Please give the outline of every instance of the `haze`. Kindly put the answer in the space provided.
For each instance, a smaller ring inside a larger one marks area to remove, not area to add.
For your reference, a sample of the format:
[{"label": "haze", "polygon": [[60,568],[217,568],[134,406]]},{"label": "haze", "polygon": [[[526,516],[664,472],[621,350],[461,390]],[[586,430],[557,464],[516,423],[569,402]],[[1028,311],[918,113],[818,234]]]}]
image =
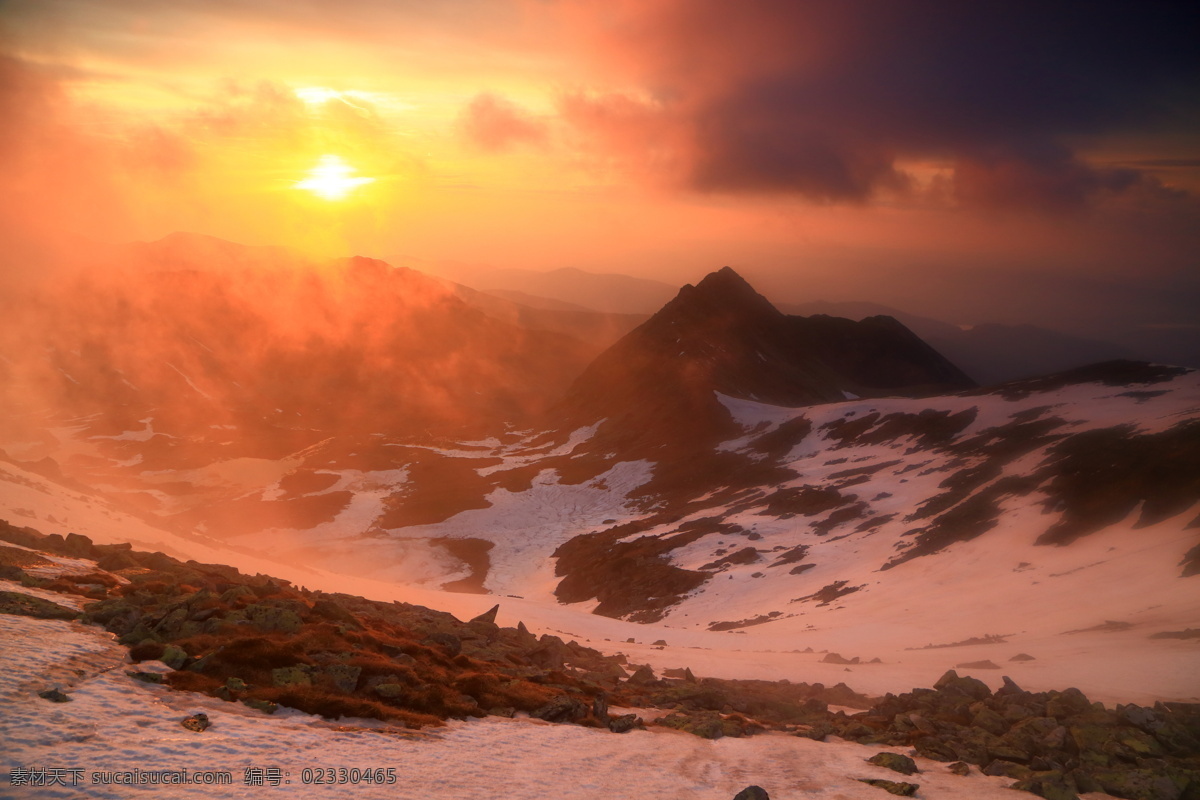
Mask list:
[{"label": "haze", "polygon": [[[411,257],[427,263],[549,270],[566,267],[652,278],[677,286],[728,263],[778,302],[869,300],[962,325],[993,321],[1035,324],[1114,339],[1140,328],[1195,332],[1199,304],[1200,73],[1186,9],[1168,4],[1024,4],[757,2],[476,2],[182,2],[11,0],[0,6],[3,57],[0,61],[0,225],[7,278],[44,271],[68,244],[158,239],[174,231],[195,231],[250,245],[281,245],[323,256]],[[313,191],[314,174],[332,165],[336,187]]]}]

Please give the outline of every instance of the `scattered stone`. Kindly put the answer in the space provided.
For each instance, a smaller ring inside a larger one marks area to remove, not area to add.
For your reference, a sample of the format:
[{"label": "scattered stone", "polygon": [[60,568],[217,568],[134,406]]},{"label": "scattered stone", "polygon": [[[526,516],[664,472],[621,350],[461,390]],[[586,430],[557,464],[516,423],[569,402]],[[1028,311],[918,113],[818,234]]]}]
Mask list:
[{"label": "scattered stone", "polygon": [[212,725],[207,715],[203,713],[198,713],[181,720],[181,725],[188,730],[199,733],[204,731]]},{"label": "scattered stone", "polygon": [[38,692],[39,697],[57,703],[71,702],[74,699],[61,691],[58,687],[49,689]]},{"label": "scattered stone", "polygon": [[877,779],[858,778],[856,780],[882,789],[894,795],[901,796],[914,796],[919,788],[919,784],[903,782],[895,782],[887,780]]},{"label": "scattered stone", "polygon": [[871,764],[883,767],[908,775],[915,774],[918,770],[914,761],[907,756],[888,752],[881,752],[866,760]]}]

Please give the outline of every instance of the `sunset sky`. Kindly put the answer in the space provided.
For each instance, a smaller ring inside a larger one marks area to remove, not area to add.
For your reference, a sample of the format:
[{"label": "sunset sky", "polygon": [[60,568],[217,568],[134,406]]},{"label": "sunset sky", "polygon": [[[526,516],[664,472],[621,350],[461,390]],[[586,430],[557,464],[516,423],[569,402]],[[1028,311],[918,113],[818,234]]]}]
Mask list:
[{"label": "sunset sky", "polygon": [[283,244],[315,254],[393,256],[539,269],[569,266],[683,283],[728,263],[781,300],[872,300],[955,321],[1042,321],[1067,306],[1080,323],[1115,311],[1167,325],[1195,325],[1200,297],[1200,34],[1185,3],[719,0],[0,0],[0,227],[5,271],[30,270],[63,242],[151,240],[183,229],[250,244]]}]

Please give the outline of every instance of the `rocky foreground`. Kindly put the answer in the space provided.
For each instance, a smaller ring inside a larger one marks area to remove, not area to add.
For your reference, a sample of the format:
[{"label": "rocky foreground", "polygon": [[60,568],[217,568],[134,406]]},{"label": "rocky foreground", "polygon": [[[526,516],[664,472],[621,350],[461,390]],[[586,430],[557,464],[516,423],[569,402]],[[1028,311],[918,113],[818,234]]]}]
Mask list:
[{"label": "rocky foreground", "polygon": [[[27,550],[0,546],[0,577],[28,586],[89,597],[82,613],[13,591],[0,596],[0,612],[81,620],[104,626],[129,647],[132,661],[160,660],[174,670],[167,674],[133,669],[134,676],[271,712],[281,705],[328,717],[355,716],[387,720],[413,727],[436,726],[446,719],[524,713],[547,721],[605,728],[618,733],[649,724],[667,726],[709,738],[775,731],[821,740],[828,736],[891,747],[911,747],[915,755],[947,763],[951,771],[1012,777],[1014,787],[1056,800],[1095,790],[1131,800],[1183,800],[1200,797],[1200,705],[1175,703],[1107,709],[1075,690],[1030,693],[1009,682],[994,694],[983,682],[949,672],[931,688],[877,698],[864,697],[843,685],[696,678],[689,670],[656,675],[651,669],[548,634],[537,637],[522,626],[503,628],[494,624],[495,610],[464,623],[449,614],[417,606],[311,591],[265,575],[248,576],[231,567],[180,561],[160,553],[137,552],[127,545],[94,545],[87,537],[48,535],[0,522],[0,539],[47,553],[94,561],[95,570],[35,578],[38,557]],[[901,754],[882,753],[873,762],[909,776],[917,773],[916,763]],[[873,781],[882,791],[914,795],[918,782]],[[649,722],[629,709],[660,709]],[[830,705],[866,709],[857,713],[829,710]]]}]

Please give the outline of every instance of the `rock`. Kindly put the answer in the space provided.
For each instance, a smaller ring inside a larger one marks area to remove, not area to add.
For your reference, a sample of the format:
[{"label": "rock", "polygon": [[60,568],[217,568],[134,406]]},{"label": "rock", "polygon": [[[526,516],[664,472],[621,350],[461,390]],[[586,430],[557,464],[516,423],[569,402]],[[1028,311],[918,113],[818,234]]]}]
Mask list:
[{"label": "rock", "polygon": [[242,703],[248,707],[262,712],[268,714],[274,714],[278,708],[277,704],[271,701],[257,699],[247,698],[242,700]]},{"label": "rock", "polygon": [[298,665],[272,669],[272,683],[277,688],[300,685],[307,686],[313,685],[311,676],[312,668],[306,666]]},{"label": "rock", "polygon": [[628,679],[628,683],[641,685],[654,684],[657,680],[652,669],[649,665],[643,665],[638,667]]},{"label": "rock", "polygon": [[989,660],[982,660],[956,664],[956,668],[973,669],[1000,669],[1000,666]]},{"label": "rock", "polygon": [[947,671],[934,685],[934,689],[940,692],[953,695],[955,694],[980,700],[991,696],[991,692],[985,683],[977,679],[969,677],[960,677],[953,669]]},{"label": "rock", "polygon": [[719,739],[727,734],[726,727],[722,718],[718,713],[710,711],[701,711],[689,715],[677,712],[672,713],[658,720],[657,724],[696,735],[708,739]]},{"label": "rock", "polygon": [[225,688],[228,690],[234,692],[242,692],[247,690],[248,688],[247,684],[240,678],[232,676],[226,679]]},{"label": "rock", "polygon": [[1179,800],[1183,795],[1183,788],[1170,777],[1156,770],[1146,769],[1132,769],[1123,771],[1093,772],[1092,776],[1105,793],[1130,800]]},{"label": "rock", "polygon": [[1060,692],[1049,692],[1050,698],[1047,702],[1046,715],[1062,720],[1075,715],[1089,711],[1093,708],[1090,701],[1078,688],[1069,688]]},{"label": "rock", "polygon": [[495,624],[499,608],[499,604],[496,604],[487,611],[471,619],[469,622],[474,623],[479,622]]},{"label": "rock", "polygon": [[1060,771],[1054,771],[1038,772],[1013,784],[1010,788],[1033,793],[1049,800],[1078,800],[1076,788],[1071,780]]},{"label": "rock", "polygon": [[58,687],[49,689],[38,692],[39,697],[57,703],[71,702],[74,699],[61,691]]},{"label": "rock", "polygon": [[835,652],[830,652],[822,659],[822,663],[828,663],[842,665],[850,665],[859,663],[859,657],[855,657],[851,659],[847,659]]},{"label": "rock", "polygon": [[75,533],[68,533],[65,538],[65,552],[69,555],[84,558],[88,558],[92,556],[93,552],[93,543],[88,537]]},{"label": "rock", "polygon": [[203,713],[198,713],[181,720],[181,725],[188,730],[199,733],[204,731],[212,725],[207,715]]},{"label": "rock", "polygon": [[127,671],[126,675],[138,681],[154,684],[163,684],[164,680],[161,674],[152,672],[136,671]]},{"label": "rock", "polygon": [[663,647],[668,646],[666,640],[660,639],[654,642],[652,646],[661,646]]},{"label": "rock", "polygon": [[1036,660],[1033,656],[1025,653],[1018,653],[1009,659],[1010,662],[1020,662]]},{"label": "rock", "polygon": [[389,699],[399,697],[407,693],[408,689],[404,684],[396,683],[383,683],[375,686],[373,690],[377,694],[382,697]]},{"label": "rock", "polygon": [[80,612],[68,608],[48,600],[17,592],[5,591],[0,591],[0,613],[26,616],[43,619],[71,620],[80,616]]},{"label": "rock", "polygon": [[972,726],[979,728],[997,736],[1004,734],[1008,730],[1009,725],[1000,714],[985,706],[976,713],[971,722]]},{"label": "rock", "polygon": [[230,604],[236,603],[238,599],[250,599],[258,596],[247,586],[243,585],[239,585],[225,591],[220,595],[220,599],[223,603]]},{"label": "rock", "polygon": [[324,667],[325,674],[339,691],[350,693],[355,692],[362,671],[362,667],[343,664],[335,664]]},{"label": "rock", "polygon": [[970,773],[970,767],[967,763],[960,761],[949,764],[948,769],[951,773],[961,776],[968,776]]},{"label": "rock", "polygon": [[1002,676],[1003,686],[995,692],[997,697],[1012,697],[1026,694],[1009,676]]},{"label": "rock", "polygon": [[608,727],[611,732],[618,733],[624,733],[635,728],[643,728],[644,724],[643,720],[635,714],[630,713],[611,718],[608,723]]},{"label": "rock", "polygon": [[532,712],[529,716],[551,722],[561,723],[568,722],[577,722],[587,717],[588,710],[585,704],[576,698],[566,695],[560,695],[545,705]]},{"label": "rock", "polygon": [[334,600],[323,597],[315,601],[312,607],[312,613],[327,620],[344,625],[353,630],[360,630],[361,626],[354,615]]},{"label": "rock", "polygon": [[177,670],[181,669],[189,658],[188,654],[181,648],[173,644],[169,644],[165,646],[162,656],[158,659],[173,670]]},{"label": "rock", "polygon": [[871,764],[883,767],[908,775],[915,774],[918,770],[914,761],[907,756],[888,752],[881,752],[866,760]]},{"label": "rock", "polygon": [[138,563],[129,552],[120,550],[109,552],[98,559],[97,564],[98,567],[107,571],[113,572],[138,566]]},{"label": "rock", "polygon": [[260,629],[267,632],[276,631],[287,633],[298,633],[303,626],[303,620],[295,611],[263,603],[255,603],[245,607],[242,612],[247,620]]},{"label": "rock", "polygon": [[756,785],[752,785],[741,790],[738,794],[734,796],[733,800],[770,800],[769,795],[764,789]]},{"label": "rock", "polygon": [[1165,727],[1166,722],[1160,714],[1153,709],[1130,704],[1131,705],[1119,705],[1117,709],[1118,717],[1125,722],[1151,734],[1157,733]]},{"label": "rock", "polygon": [[603,723],[607,723],[609,719],[607,697],[602,691],[593,698],[592,709],[593,716],[599,721]]},{"label": "rock", "polygon": [[916,784],[904,782],[895,782],[887,780],[862,778],[856,780],[882,789],[894,795],[901,796],[914,796],[920,787]]},{"label": "rock", "polygon": [[984,775],[1006,777],[1016,780],[1025,779],[1031,775],[1032,771],[1029,767],[1013,762],[1000,759],[997,759],[992,761],[981,770]]},{"label": "rock", "polygon": [[798,737],[811,739],[815,741],[824,741],[826,737],[834,732],[832,726],[826,722],[822,721],[799,729],[793,734]]},{"label": "rock", "polygon": [[427,641],[441,646],[449,657],[453,658],[462,652],[462,642],[460,638],[452,634],[441,632],[436,632],[431,634],[427,637]]}]

